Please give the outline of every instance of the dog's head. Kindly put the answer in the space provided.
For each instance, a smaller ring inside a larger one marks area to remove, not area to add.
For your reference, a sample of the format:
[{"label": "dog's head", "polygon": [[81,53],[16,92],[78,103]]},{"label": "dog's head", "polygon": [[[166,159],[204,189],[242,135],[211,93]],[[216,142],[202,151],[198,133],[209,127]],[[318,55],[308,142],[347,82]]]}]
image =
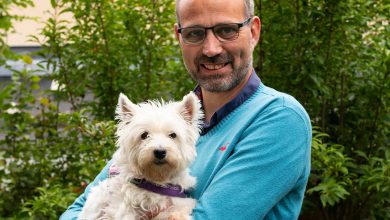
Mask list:
[{"label": "dog's head", "polygon": [[121,171],[126,173],[130,176],[135,176],[157,182],[163,182],[168,181],[173,178],[180,172],[186,169],[196,156],[195,144],[199,134],[201,120],[203,116],[200,103],[195,94],[191,92],[184,97],[182,101],[165,103],[162,101],[150,101],[146,103],[134,104],[124,95],[120,94],[116,113],[116,117],[119,121],[117,132],[117,146],[119,147],[114,157],[117,164]]}]

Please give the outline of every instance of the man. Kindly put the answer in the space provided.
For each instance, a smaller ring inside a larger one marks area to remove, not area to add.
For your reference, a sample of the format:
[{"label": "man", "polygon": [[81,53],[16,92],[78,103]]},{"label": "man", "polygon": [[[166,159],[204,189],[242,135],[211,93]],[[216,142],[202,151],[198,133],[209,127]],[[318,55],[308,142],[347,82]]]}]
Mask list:
[{"label": "man", "polygon": [[[254,71],[252,64],[252,54],[260,36],[260,19],[254,15],[253,0],[176,0],[177,23],[174,28],[182,50],[183,60],[190,75],[199,84],[195,90],[202,103],[205,114],[205,124],[200,138],[197,143],[197,158],[191,168],[191,173],[197,177],[197,185],[191,195],[198,201],[193,213],[194,219],[228,220],[251,219],[298,219],[310,170],[311,127],[309,118],[302,106],[291,96],[278,92],[264,85]],[[86,190],[62,216],[62,219],[70,219],[78,214],[89,192],[90,186]],[[108,165],[90,185],[95,185],[102,179],[107,178]]]}]

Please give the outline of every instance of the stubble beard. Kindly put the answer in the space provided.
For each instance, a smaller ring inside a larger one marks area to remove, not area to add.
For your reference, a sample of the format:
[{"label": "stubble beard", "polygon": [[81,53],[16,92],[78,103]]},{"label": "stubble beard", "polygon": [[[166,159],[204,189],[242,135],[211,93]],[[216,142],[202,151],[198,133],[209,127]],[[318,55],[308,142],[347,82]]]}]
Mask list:
[{"label": "stubble beard", "polygon": [[235,62],[230,62],[233,68],[233,71],[227,75],[220,74],[216,74],[207,76],[201,76],[200,72],[199,67],[194,70],[191,70],[186,66],[188,72],[193,80],[197,82],[199,86],[209,92],[215,93],[226,92],[231,90],[240,84],[246,77],[251,66],[252,62],[252,56],[250,56],[242,66],[241,64],[238,68],[234,68],[233,63]]}]

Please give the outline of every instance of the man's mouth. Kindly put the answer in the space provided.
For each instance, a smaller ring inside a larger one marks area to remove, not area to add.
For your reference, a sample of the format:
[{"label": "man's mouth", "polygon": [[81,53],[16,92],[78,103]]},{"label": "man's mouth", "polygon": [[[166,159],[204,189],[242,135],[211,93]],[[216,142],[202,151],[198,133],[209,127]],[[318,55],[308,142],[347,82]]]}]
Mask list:
[{"label": "man's mouth", "polygon": [[220,69],[229,64],[230,63],[226,63],[222,64],[202,64],[203,67],[209,70],[216,70]]}]

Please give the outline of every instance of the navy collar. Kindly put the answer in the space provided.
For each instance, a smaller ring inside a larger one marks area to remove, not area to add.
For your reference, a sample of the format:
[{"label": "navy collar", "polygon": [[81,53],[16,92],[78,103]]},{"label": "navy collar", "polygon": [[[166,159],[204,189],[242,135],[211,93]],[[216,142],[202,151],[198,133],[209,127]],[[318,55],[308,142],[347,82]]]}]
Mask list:
[{"label": "navy collar", "polygon": [[[247,100],[249,97],[253,95],[258,88],[261,82],[260,78],[259,78],[254,70],[253,70],[250,77],[248,81],[244,87],[235,98],[230,101],[223,106],[216,112],[214,114],[211,119],[209,124],[205,122],[204,121],[202,130],[200,135],[204,135],[216,125],[225,117],[234,110]],[[198,84],[194,91],[202,102],[202,93],[200,88]]]},{"label": "navy collar", "polygon": [[130,180],[131,183],[143,189],[159,194],[174,197],[178,197],[185,198],[187,197],[185,189],[184,191],[181,186],[177,185],[169,184],[165,185],[161,185],[142,179],[141,179],[134,178]]}]

